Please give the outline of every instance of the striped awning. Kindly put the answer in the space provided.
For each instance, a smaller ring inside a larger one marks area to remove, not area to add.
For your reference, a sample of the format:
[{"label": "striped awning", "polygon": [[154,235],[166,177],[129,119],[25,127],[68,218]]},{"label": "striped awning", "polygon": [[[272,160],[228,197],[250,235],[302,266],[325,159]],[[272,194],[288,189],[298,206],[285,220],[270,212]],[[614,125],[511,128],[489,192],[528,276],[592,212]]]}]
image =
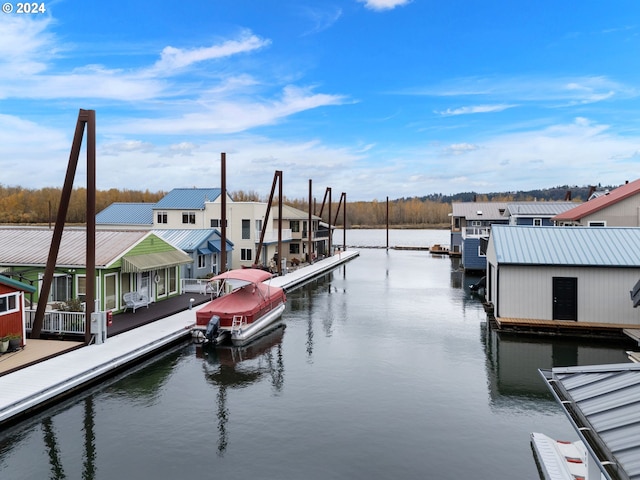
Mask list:
[{"label": "striped awning", "polygon": [[176,250],[154,253],[131,256],[126,256],[122,258],[122,272],[126,273],[148,271],[174,266],[182,264],[192,263],[193,259],[183,251]]}]

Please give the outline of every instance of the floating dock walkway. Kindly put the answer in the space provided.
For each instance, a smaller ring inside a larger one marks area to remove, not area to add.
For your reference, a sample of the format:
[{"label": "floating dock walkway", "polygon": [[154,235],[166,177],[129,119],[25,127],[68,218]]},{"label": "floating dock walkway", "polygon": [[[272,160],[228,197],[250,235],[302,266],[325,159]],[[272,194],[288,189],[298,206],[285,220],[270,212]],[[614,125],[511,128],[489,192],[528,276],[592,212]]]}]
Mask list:
[{"label": "floating dock walkway", "polygon": [[[0,425],[17,421],[35,410],[42,408],[72,394],[79,389],[90,385],[127,367],[131,364],[153,355],[168,346],[191,336],[191,329],[195,323],[195,311],[206,304],[181,312],[109,338],[102,344],[79,348],[63,354],[9,373],[0,377]],[[355,250],[346,250],[271,280],[272,283],[290,291],[358,256],[359,252]]]}]

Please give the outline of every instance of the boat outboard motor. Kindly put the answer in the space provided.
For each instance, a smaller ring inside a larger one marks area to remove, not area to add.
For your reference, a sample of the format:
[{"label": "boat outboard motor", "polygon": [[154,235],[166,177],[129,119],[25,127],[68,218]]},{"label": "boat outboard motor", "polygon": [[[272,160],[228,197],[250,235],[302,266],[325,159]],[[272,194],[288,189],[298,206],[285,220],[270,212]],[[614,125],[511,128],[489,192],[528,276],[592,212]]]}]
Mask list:
[{"label": "boat outboard motor", "polygon": [[218,333],[220,322],[220,317],[214,314],[209,321],[206,328],[205,337],[210,343],[215,343]]}]

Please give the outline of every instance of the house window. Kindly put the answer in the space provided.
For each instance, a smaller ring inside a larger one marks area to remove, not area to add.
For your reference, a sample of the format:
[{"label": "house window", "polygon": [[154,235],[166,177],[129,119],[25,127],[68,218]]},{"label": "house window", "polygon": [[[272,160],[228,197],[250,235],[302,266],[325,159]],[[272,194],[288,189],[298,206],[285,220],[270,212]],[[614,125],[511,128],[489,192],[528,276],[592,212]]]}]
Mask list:
[{"label": "house window", "polygon": [[77,298],[84,302],[86,301],[86,278],[87,277],[78,275],[76,278],[77,285],[76,286],[76,294]]},{"label": "house window", "polygon": [[49,302],[64,302],[71,299],[72,285],[72,275],[61,274],[63,275],[54,275],[51,285],[51,289],[49,297]]},{"label": "house window", "polygon": [[248,249],[245,248],[241,249],[241,260],[244,261],[251,261],[252,259],[252,249]]},{"label": "house window", "polygon": [[168,282],[169,292],[172,293],[176,293],[178,289],[177,274],[177,267],[170,267],[168,270]]},{"label": "house window", "polygon": [[479,227],[482,226],[482,221],[476,220],[472,221],[471,222],[471,226],[475,227]]},{"label": "house window", "polygon": [[300,222],[297,220],[293,220],[291,221],[290,222],[290,227],[292,232],[300,232]]},{"label": "house window", "polygon": [[19,293],[12,293],[5,295],[0,295],[0,315],[4,315],[19,311],[19,301],[18,303]]},{"label": "house window", "polygon": [[200,269],[205,267],[206,265],[206,260],[205,255],[200,255],[199,253],[198,258],[198,268]]},{"label": "house window", "polygon": [[242,219],[242,239],[249,239],[251,238],[250,221],[249,219]]},{"label": "house window", "polygon": [[105,310],[110,310],[118,308],[118,295],[117,274],[108,274],[104,276],[104,304]]},{"label": "house window", "polygon": [[588,224],[589,227],[606,227],[606,221],[589,221]]},{"label": "house window", "polygon": [[195,218],[196,218],[195,212],[183,212],[182,215],[182,223],[185,224],[195,224],[196,222]]},{"label": "house window", "polygon": [[300,252],[300,245],[297,243],[290,243],[289,246],[289,253],[292,254],[299,254]]},{"label": "house window", "polygon": [[540,218],[534,218],[533,221],[533,226],[542,226],[542,219]]},{"label": "house window", "polygon": [[157,212],[157,223],[160,224],[167,224],[168,222],[168,215],[166,211],[161,211]]}]

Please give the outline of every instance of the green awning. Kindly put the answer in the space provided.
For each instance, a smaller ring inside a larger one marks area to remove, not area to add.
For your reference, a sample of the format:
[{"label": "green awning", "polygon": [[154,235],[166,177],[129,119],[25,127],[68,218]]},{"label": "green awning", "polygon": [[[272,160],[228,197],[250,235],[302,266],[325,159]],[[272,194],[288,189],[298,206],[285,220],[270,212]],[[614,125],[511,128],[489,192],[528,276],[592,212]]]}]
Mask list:
[{"label": "green awning", "polygon": [[149,271],[169,267],[182,264],[192,263],[193,259],[184,252],[176,250],[146,254],[131,256],[126,256],[122,258],[122,273]]}]

